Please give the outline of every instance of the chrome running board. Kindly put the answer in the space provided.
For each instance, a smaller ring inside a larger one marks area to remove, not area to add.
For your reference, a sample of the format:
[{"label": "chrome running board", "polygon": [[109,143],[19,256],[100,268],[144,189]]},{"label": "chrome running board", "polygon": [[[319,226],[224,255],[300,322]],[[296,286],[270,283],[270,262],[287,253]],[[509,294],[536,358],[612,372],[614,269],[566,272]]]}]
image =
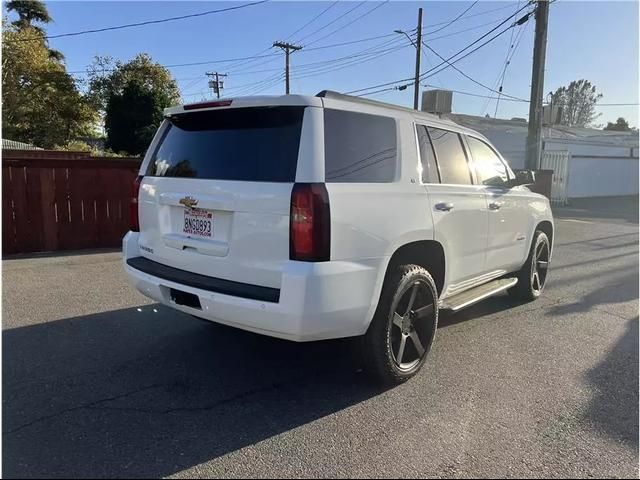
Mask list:
[{"label": "chrome running board", "polygon": [[458,311],[496,294],[506,290],[517,284],[518,278],[503,278],[495,280],[444,299],[440,301],[439,308],[445,310]]}]

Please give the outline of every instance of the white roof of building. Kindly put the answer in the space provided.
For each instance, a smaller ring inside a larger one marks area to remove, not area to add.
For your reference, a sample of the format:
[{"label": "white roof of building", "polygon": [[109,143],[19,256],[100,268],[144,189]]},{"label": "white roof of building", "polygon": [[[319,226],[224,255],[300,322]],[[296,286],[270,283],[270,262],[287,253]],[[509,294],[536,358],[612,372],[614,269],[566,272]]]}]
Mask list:
[{"label": "white roof of building", "polygon": [[[639,143],[638,132],[626,132],[599,130],[591,128],[573,127],[554,125],[553,127],[543,126],[543,139],[550,140],[605,144],[615,146],[638,147]],[[463,114],[451,113],[443,116],[472,129],[485,133],[493,131],[527,135],[528,123],[524,120],[517,120],[497,119]]]},{"label": "white roof of building", "polygon": [[22,142],[7,139],[3,138],[2,141],[2,149],[17,150],[42,150],[42,148],[37,147],[33,145]]}]

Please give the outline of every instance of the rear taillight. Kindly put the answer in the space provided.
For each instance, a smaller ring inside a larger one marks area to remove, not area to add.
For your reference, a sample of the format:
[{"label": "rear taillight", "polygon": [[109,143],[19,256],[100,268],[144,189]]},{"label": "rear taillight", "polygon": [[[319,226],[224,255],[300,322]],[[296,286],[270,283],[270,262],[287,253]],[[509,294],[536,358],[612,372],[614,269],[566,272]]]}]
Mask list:
[{"label": "rear taillight", "polygon": [[291,198],[290,219],[290,260],[318,262],[323,261],[328,261],[330,256],[330,213],[328,195],[325,185],[321,183],[296,183],[293,187]]},{"label": "rear taillight", "polygon": [[135,232],[139,232],[139,222],[138,199],[140,186],[143,176],[138,176],[133,183],[132,194],[130,206],[130,230]]}]

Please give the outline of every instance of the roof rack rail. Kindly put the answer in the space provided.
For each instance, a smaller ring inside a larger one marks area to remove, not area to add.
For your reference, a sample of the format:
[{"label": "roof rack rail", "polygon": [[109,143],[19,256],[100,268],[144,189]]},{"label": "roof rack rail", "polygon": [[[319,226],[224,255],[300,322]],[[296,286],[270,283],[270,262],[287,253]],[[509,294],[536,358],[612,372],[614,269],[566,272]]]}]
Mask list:
[{"label": "roof rack rail", "polygon": [[389,103],[350,95],[328,90],[324,90],[315,95],[316,97],[340,100],[345,101],[370,105],[410,112],[415,114],[417,113],[437,118],[440,116],[434,114],[415,110],[411,108]]}]

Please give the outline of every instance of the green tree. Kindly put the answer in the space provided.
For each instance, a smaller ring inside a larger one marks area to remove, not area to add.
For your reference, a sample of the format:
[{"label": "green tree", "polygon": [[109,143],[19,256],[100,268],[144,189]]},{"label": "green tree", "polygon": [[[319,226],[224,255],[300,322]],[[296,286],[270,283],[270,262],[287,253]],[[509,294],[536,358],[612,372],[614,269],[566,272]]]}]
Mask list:
[{"label": "green tree", "polygon": [[595,105],[602,96],[602,94],[597,93],[596,88],[588,80],[580,79],[582,80],[573,81],[566,87],[560,87],[552,95],[553,106],[557,105],[562,108],[562,114],[560,122],[562,125],[571,126],[584,127],[590,125],[593,121],[598,116],[595,112]]},{"label": "green tree", "polygon": [[176,81],[165,67],[156,63],[146,54],[140,54],[126,64],[107,57],[97,57],[89,71],[89,95],[94,105],[104,116],[106,135],[106,146],[114,151],[123,151],[135,155],[144,153],[161,121],[164,108],[179,102],[180,96]]},{"label": "green tree", "polygon": [[[34,22],[47,24],[53,21],[45,4],[41,1],[29,0],[11,0],[6,3],[7,11],[16,13],[19,18],[11,23],[19,30],[32,29],[34,38],[45,36],[44,28],[34,24]],[[60,62],[64,60],[64,56],[60,51],[53,49],[49,49],[49,54],[52,59]]]},{"label": "green tree", "polygon": [[606,127],[604,127],[604,130],[619,131],[630,131],[632,130],[628,122],[623,117],[619,117],[615,123],[609,122],[608,122]]},{"label": "green tree", "polygon": [[28,26],[21,28],[15,25],[4,23],[2,35],[2,97],[3,133],[5,137],[47,148],[68,143],[80,136],[89,136],[93,134],[98,118],[94,108],[79,91],[73,78],[67,73],[63,64],[52,59],[44,41],[34,37],[37,33],[34,28]]},{"label": "green tree", "polygon": [[147,89],[137,81],[130,81],[125,85],[120,93],[112,94],[107,101],[105,120],[106,140],[106,146],[114,151],[124,151],[133,155],[143,154],[150,143],[154,133],[162,120],[164,106],[167,99],[157,98],[161,93]]},{"label": "green tree", "polygon": [[6,7],[9,12],[13,11],[18,15],[18,19],[11,23],[19,29],[32,28],[42,35],[44,33],[41,27],[35,26],[32,24],[35,22],[45,23],[50,23],[52,19],[49,14],[46,5],[40,1],[18,0],[11,0],[6,3]]}]

